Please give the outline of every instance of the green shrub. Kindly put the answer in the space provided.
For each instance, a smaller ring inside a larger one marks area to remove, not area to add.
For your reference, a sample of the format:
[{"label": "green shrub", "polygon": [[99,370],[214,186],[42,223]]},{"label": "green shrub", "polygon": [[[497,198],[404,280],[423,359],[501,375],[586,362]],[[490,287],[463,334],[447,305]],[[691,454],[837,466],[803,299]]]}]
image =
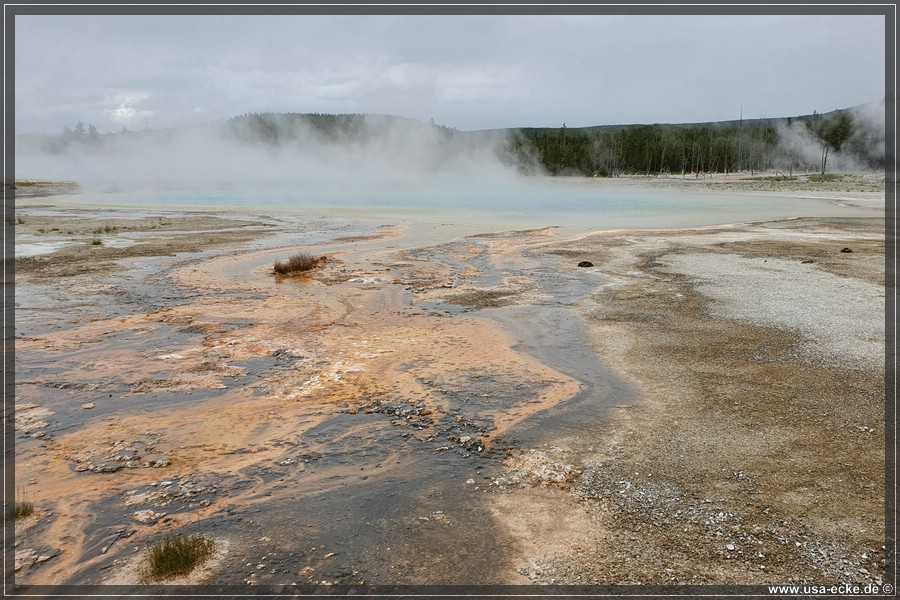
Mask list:
[{"label": "green shrub", "polygon": [[140,574],[143,583],[166,580],[177,576],[189,574],[196,567],[211,557],[215,549],[215,541],[202,534],[195,534],[190,536],[179,535],[165,539],[150,549],[149,559],[147,564]]},{"label": "green shrub", "polygon": [[274,273],[282,275],[313,270],[324,257],[315,257],[307,253],[299,253],[289,258],[286,262],[278,261],[274,264]]},{"label": "green shrub", "polygon": [[102,245],[102,240],[99,238],[93,238],[92,242],[91,243],[92,246],[97,246]]}]

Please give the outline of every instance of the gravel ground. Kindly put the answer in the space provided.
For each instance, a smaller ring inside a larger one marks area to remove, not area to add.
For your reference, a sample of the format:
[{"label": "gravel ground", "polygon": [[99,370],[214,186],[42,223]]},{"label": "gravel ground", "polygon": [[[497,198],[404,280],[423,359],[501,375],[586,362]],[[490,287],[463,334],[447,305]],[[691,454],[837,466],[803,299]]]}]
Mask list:
[{"label": "gravel ground", "polygon": [[[561,584],[684,584],[879,583],[886,580],[884,553],[884,374],[883,369],[884,219],[807,219],[685,231],[608,232],[530,249],[577,275],[589,273],[603,284],[575,307],[585,321],[587,334],[605,365],[621,374],[634,394],[606,421],[598,421],[592,433],[555,440],[551,446],[525,449],[508,457],[507,473],[496,478],[485,497],[494,520],[516,541],[514,583]],[[84,252],[96,223],[81,223],[82,247],[15,262],[22,282],[46,283],[71,274],[88,278],[120,267],[122,259],[228,246],[266,234],[259,231],[225,231],[212,220],[199,228],[201,235]],[[480,360],[471,349],[458,353],[461,366]],[[852,181],[825,183],[852,196]],[[466,302],[500,301],[475,290]],[[49,225],[26,216],[22,231]],[[574,266],[582,259],[595,264],[588,270]],[[405,348],[415,329],[401,335]]]},{"label": "gravel ground", "polygon": [[834,365],[850,365],[871,369],[881,368],[884,360],[884,287],[854,278],[842,277],[821,271],[813,262],[800,262],[774,258],[747,258],[740,255],[712,253],[692,253],[663,256],[659,262],[666,267],[662,272],[674,272],[695,279],[695,291],[712,300],[711,312],[714,316],[745,321],[758,326],[794,331],[810,340],[809,349]]},{"label": "gravel ground", "polygon": [[682,584],[881,583],[885,580],[883,304],[883,219],[802,220],[690,231],[607,233],[567,242],[545,251],[565,258],[570,269],[581,260],[591,261],[607,282],[579,306],[602,361],[625,377],[639,401],[624,405],[592,435],[571,437],[508,459],[509,472],[494,482],[508,492],[495,500],[495,518],[520,536],[519,575],[536,584]]}]

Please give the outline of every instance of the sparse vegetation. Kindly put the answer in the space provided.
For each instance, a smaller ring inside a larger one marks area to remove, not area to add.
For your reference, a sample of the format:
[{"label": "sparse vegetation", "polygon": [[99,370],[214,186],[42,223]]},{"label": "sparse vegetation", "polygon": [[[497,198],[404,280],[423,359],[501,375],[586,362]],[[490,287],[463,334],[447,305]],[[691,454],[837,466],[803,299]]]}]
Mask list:
[{"label": "sparse vegetation", "polygon": [[17,496],[14,507],[14,518],[17,520],[26,518],[34,514],[35,509],[33,503],[25,498],[23,494],[17,492]]},{"label": "sparse vegetation", "polygon": [[103,227],[95,229],[92,233],[99,234],[106,233],[106,234],[118,232],[119,227],[108,225],[106,225]]},{"label": "sparse vegetation", "polygon": [[283,275],[309,271],[318,266],[321,261],[326,259],[323,257],[316,257],[306,253],[299,253],[292,256],[286,261],[277,261],[274,265],[274,271],[276,274]]},{"label": "sparse vegetation", "polygon": [[17,501],[15,504],[15,519],[26,518],[30,516],[34,513],[34,506],[32,502],[26,501]]},{"label": "sparse vegetation", "polygon": [[94,237],[91,243],[92,246],[97,246],[102,245],[102,241],[100,238]]},{"label": "sparse vegetation", "polygon": [[146,583],[167,580],[177,576],[189,574],[196,567],[211,557],[215,549],[215,541],[202,534],[195,534],[190,536],[179,535],[165,539],[150,549],[148,561],[140,574],[141,582]]},{"label": "sparse vegetation", "polygon": [[25,224],[25,220],[24,218],[20,216],[21,217],[17,217],[16,222],[17,225]]},{"label": "sparse vegetation", "polygon": [[807,177],[810,182],[825,182],[840,181],[842,178],[842,176],[837,174],[812,174]]}]

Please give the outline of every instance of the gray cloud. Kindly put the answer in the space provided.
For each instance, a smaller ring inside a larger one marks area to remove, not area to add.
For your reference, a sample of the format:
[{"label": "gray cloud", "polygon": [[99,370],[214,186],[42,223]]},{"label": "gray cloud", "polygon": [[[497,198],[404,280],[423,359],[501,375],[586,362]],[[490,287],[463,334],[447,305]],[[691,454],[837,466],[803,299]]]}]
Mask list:
[{"label": "gray cloud", "polygon": [[701,121],[737,118],[742,104],[745,117],[796,115],[851,106],[884,97],[884,19],[872,16],[452,16],[17,16],[16,21],[16,127],[19,132],[56,133],[80,120],[102,129],[180,126],[219,120],[250,111],[386,113],[436,121],[460,129],[542,126]]}]

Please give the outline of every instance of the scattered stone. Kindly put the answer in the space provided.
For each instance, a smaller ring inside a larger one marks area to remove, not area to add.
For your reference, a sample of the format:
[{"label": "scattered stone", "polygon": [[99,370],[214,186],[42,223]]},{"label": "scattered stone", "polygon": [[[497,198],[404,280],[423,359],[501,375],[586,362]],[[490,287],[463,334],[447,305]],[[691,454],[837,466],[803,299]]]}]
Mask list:
[{"label": "scattered stone", "polygon": [[532,449],[510,457],[506,462],[507,466],[512,468],[507,474],[510,481],[516,483],[529,480],[540,485],[566,485],[577,478],[581,473],[580,469],[571,464],[555,459],[540,451]]},{"label": "scattered stone", "polygon": [[82,404],[82,409],[91,409],[95,408],[96,404],[94,402],[90,402],[88,403]]},{"label": "scattered stone", "polygon": [[851,253],[853,252],[851,248],[845,247],[839,252],[844,253]]},{"label": "scattered stone", "polygon": [[580,267],[586,268],[587,267],[592,267],[594,266],[592,262],[588,261],[580,261],[577,266]]},{"label": "scattered stone", "polygon": [[805,260],[801,261],[801,264],[812,264],[816,261],[812,260]]},{"label": "scattered stone", "polygon": [[726,549],[730,551],[734,551],[735,549],[735,545],[731,543],[725,545]]},{"label": "scattered stone", "polygon": [[46,428],[48,425],[44,418],[55,413],[47,409],[30,403],[25,405],[20,404],[15,406],[15,429],[25,434],[31,435],[38,430]]},{"label": "scattered stone", "polygon": [[135,511],[132,515],[133,519],[143,524],[153,525],[161,518],[168,514],[164,512],[156,512],[149,509]]},{"label": "scattered stone", "polygon": [[32,549],[25,549],[21,550],[17,550],[15,553],[14,571],[18,571],[25,567],[29,567],[37,561],[38,553]]},{"label": "scattered stone", "polygon": [[475,484],[475,480],[471,478],[470,478],[465,481],[466,485],[471,485]]},{"label": "scattered stone", "polygon": [[40,554],[33,549],[15,550],[14,570],[18,571],[24,568],[32,567],[37,564],[43,563],[59,555],[61,551],[57,550],[49,554]]},{"label": "scattered stone", "polygon": [[90,470],[96,473],[114,473],[124,468],[124,464],[110,464],[102,464],[97,466],[93,466]]}]

